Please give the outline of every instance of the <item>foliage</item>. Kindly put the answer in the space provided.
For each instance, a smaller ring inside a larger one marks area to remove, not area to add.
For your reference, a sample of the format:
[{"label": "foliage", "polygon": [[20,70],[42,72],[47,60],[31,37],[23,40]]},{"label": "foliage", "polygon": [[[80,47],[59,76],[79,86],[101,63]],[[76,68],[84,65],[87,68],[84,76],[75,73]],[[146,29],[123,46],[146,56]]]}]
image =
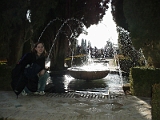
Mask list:
[{"label": "foliage", "polygon": [[87,59],[87,55],[85,54],[81,54],[79,55],[71,56],[65,59],[65,62],[68,67],[77,66],[77,65],[80,66],[84,64],[84,63]]},{"label": "foliage", "polygon": [[132,68],[134,64],[132,62],[130,59],[125,58],[123,59],[119,59],[119,61],[120,67],[122,71],[126,72],[127,76],[129,74],[130,70],[130,68]]},{"label": "foliage", "polygon": [[147,59],[150,59],[150,64],[158,68],[160,67],[160,61],[159,63],[160,55],[160,36],[159,32],[160,26],[160,20],[159,22],[160,17],[159,15],[160,7],[159,9],[160,1],[156,0],[133,0],[124,0],[124,13],[127,20],[127,22],[129,25],[130,35],[134,45],[137,48],[142,48]]},{"label": "foliage", "polygon": [[157,84],[155,83],[160,83],[160,79],[159,81],[160,75],[160,69],[148,68],[143,67],[139,68],[140,67],[135,67],[131,69],[130,76],[131,89],[132,94],[138,96],[151,97],[152,89],[152,85]]},{"label": "foliage", "polygon": [[160,36],[159,32],[160,26],[160,20],[159,22],[160,17],[159,15],[160,7],[159,9],[160,1],[156,0],[131,0],[113,0],[112,3],[112,14],[117,26],[121,27],[129,31],[130,33],[130,37],[135,48],[137,49],[141,49],[143,52],[150,65],[159,68],[160,66],[160,61],[159,63],[160,56],[160,52],[159,48],[160,44]]},{"label": "foliage", "polygon": [[26,14],[28,7],[28,5],[27,0],[26,1],[18,0],[2,0],[1,3],[2,3],[0,8],[0,22],[1,26],[0,31],[1,35],[0,38],[1,44],[0,46],[4,46],[0,48],[1,51],[5,51],[1,53],[3,57],[3,58],[8,60],[8,64],[11,65],[17,62],[18,58],[19,58],[22,51],[23,43],[29,39],[30,29],[29,23],[26,19]]},{"label": "foliage", "polygon": [[[38,1],[34,0],[31,0],[30,3],[31,14],[31,18],[33,29],[37,35],[36,36],[34,35],[37,39],[39,33],[39,35],[40,35],[43,29],[50,21],[55,20],[53,23],[52,29],[46,30],[44,34],[47,33],[48,35],[48,31],[52,31],[52,35],[54,30],[54,35],[56,34],[58,30],[65,20],[73,18],[75,18],[75,20],[71,21],[73,20],[68,21],[68,23],[73,32],[72,34],[76,35],[76,38],[82,31],[82,29],[83,25],[79,22],[78,24],[81,24],[80,28],[79,25],[77,26],[77,20],[81,21],[86,27],[88,27],[93,24],[97,24],[103,17],[105,13],[105,12],[108,7],[107,2],[108,4],[109,0],[103,0],[105,1],[99,0],[93,0],[95,1],[85,0],[81,1],[81,0],[57,0],[48,0],[46,1],[42,0]],[[78,33],[77,36],[74,32]],[[64,31],[64,32],[68,33],[65,31]]]},{"label": "foliage", "polygon": [[[145,59],[143,54],[141,50],[139,50],[139,51],[135,49],[132,43],[129,32],[120,27],[117,27],[118,35],[119,35],[118,40],[118,42],[120,53],[124,55],[126,57],[124,58],[128,58],[126,60],[122,60],[121,58],[121,62],[123,62],[120,64],[126,63],[127,60],[128,66],[129,64],[128,68],[125,69],[128,69],[127,72],[129,69],[130,68],[134,66],[144,66],[145,64]],[[127,68],[127,63],[126,66]]]},{"label": "foliage", "polygon": [[2,33],[4,33],[0,36],[1,40],[6,40],[9,36],[9,38],[13,36],[11,35],[16,35],[14,34],[10,34],[14,32],[14,28],[17,26],[22,24],[25,19],[25,14],[27,10],[27,5],[26,1],[17,0],[16,2],[13,0],[8,0],[10,1],[4,0],[1,1],[2,4],[0,6],[1,6],[0,13],[1,13],[0,18],[1,23],[0,21],[1,26],[0,31]]},{"label": "foliage", "polygon": [[7,47],[8,47],[7,43],[4,42],[6,41],[1,41],[0,44],[0,52],[1,50],[0,55],[0,59],[6,59],[8,51]]},{"label": "foliage", "polygon": [[125,0],[112,0],[111,4],[112,10],[111,12],[113,16],[113,20],[116,22],[117,26],[121,27],[127,30],[128,30],[128,24],[124,15],[123,6],[123,1]]},{"label": "foliage", "polygon": [[0,86],[0,90],[12,90],[11,85],[10,87],[11,77],[11,73],[12,67],[9,67],[5,64],[1,65],[0,66],[0,82],[1,82]]},{"label": "foliage", "polygon": [[160,7],[159,9],[160,1],[158,0],[128,0],[124,0],[124,13],[127,20],[127,22],[129,25],[129,29],[131,33],[131,37],[134,38],[132,39],[139,38],[141,44],[140,44],[141,46],[146,43],[146,40],[149,40],[151,42],[153,40],[159,40],[160,38],[159,30],[160,28],[160,20],[159,22],[160,17],[159,15]]},{"label": "foliage", "polygon": [[152,95],[152,102],[151,100],[152,108],[152,120],[159,120],[160,116],[159,111],[160,113],[160,84],[154,84],[152,87],[152,92],[153,90]]}]

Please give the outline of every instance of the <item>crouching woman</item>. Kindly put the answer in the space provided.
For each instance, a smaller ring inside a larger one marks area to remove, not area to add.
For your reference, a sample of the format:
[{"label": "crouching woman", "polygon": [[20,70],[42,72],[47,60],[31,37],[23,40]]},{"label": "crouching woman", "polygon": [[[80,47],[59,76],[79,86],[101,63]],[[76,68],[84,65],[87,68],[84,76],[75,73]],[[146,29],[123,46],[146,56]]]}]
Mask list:
[{"label": "crouching woman", "polygon": [[17,95],[17,97],[19,93],[22,92],[22,95],[27,95],[31,92],[35,93],[36,94],[43,95],[45,94],[44,89],[45,91],[46,82],[49,77],[49,73],[47,72],[45,67],[46,51],[43,43],[41,42],[37,42],[34,46],[31,52],[28,53],[23,56],[18,63],[15,68],[12,72],[12,80],[11,84],[14,91]]}]

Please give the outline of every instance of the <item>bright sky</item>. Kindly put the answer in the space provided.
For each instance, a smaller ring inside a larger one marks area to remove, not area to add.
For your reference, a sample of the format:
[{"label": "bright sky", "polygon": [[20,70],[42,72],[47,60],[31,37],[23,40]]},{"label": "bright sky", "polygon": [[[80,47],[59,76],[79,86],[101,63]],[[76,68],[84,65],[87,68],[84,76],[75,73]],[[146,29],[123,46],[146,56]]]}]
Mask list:
[{"label": "bright sky", "polygon": [[102,21],[97,25],[93,25],[87,29],[88,35],[82,34],[77,38],[80,46],[81,42],[82,38],[83,39],[91,42],[92,47],[96,46],[98,48],[103,48],[105,45],[107,40],[108,42],[109,38],[111,42],[117,44],[118,35],[116,29],[116,25],[111,14],[111,9],[109,4],[109,7],[107,11],[106,12],[105,16],[104,16]]}]

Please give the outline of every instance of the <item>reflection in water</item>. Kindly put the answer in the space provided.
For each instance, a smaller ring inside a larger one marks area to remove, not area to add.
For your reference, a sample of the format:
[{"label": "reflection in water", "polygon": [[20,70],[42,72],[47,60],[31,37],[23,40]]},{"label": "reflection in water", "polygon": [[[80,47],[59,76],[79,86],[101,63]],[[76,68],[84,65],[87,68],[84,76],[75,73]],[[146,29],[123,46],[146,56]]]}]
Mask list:
[{"label": "reflection in water", "polygon": [[83,80],[82,80],[75,79],[71,81],[68,86],[68,89],[73,90],[86,90],[100,88],[105,88],[108,86],[106,84],[102,79],[89,81]]},{"label": "reflection in water", "polygon": [[[68,75],[58,76],[53,76],[47,81],[46,90],[45,90],[46,92],[57,93],[74,92],[80,91],[97,92],[101,92],[105,93],[109,91],[110,93],[114,93],[116,92],[117,94],[121,92],[122,92],[122,88],[120,80],[121,79],[119,75],[117,74],[111,74],[109,73],[106,78],[101,79],[88,81],[84,80],[75,79]],[[127,83],[128,81],[128,77],[124,76],[123,77],[123,83]]]},{"label": "reflection in water", "polygon": [[64,93],[65,91],[64,84],[65,78],[62,76],[51,76],[51,78],[47,80],[47,83],[45,91],[47,92],[56,93]]}]

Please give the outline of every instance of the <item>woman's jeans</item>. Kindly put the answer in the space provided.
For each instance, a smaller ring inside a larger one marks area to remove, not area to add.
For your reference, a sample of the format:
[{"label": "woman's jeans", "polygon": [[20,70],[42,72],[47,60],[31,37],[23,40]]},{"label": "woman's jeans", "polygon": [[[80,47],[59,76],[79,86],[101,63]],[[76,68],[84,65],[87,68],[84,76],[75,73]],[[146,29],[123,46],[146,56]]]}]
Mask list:
[{"label": "woman's jeans", "polygon": [[47,72],[45,72],[45,74],[39,77],[38,86],[37,92],[38,91],[44,91],[45,90],[46,82],[49,77],[49,73]]},{"label": "woman's jeans", "polygon": [[[49,73],[47,72],[45,72],[45,74],[41,76],[39,76],[38,86],[37,91],[39,92],[40,91],[44,91],[45,90],[46,82],[49,77]],[[30,92],[26,86],[24,89],[24,91],[27,93],[31,93],[31,90]]]}]

